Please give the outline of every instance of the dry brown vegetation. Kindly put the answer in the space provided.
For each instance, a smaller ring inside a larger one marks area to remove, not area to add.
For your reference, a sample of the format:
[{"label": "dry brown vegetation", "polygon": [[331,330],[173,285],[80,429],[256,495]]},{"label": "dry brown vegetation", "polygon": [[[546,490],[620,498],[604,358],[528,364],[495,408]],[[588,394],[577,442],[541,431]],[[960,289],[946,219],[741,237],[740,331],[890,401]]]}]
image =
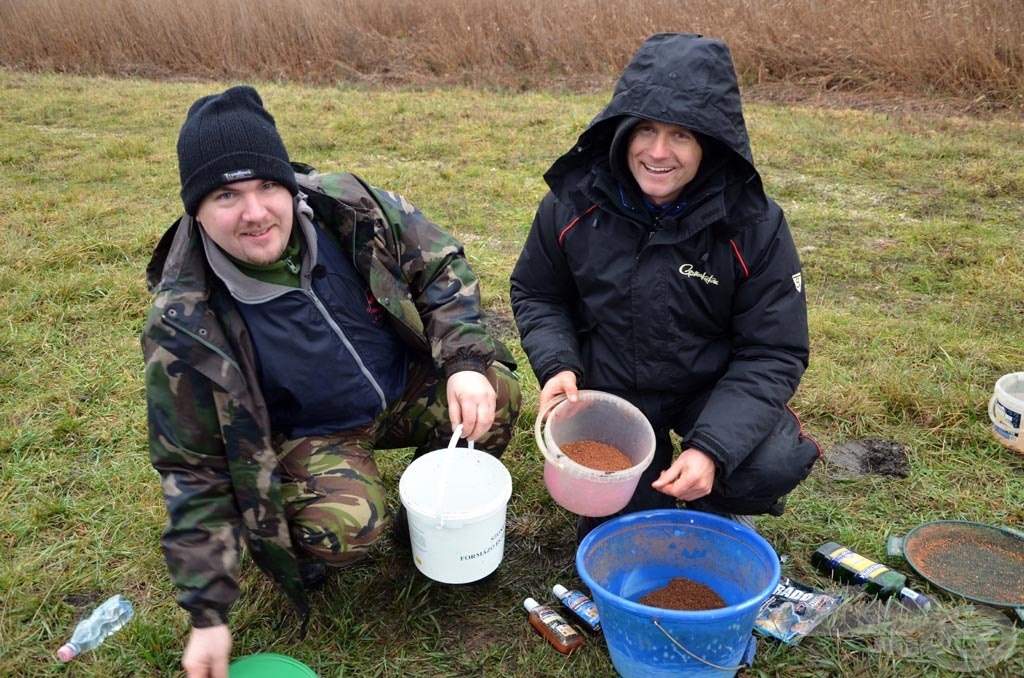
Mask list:
[{"label": "dry brown vegetation", "polygon": [[152,77],[216,79],[253,78],[321,83],[366,82],[377,84],[454,83],[518,88],[607,86],[645,36],[661,31],[697,32],[728,41],[745,85],[798,84],[822,91],[895,92],[920,96],[959,97],[991,102],[998,107],[1020,107],[1024,90],[1024,17],[1020,0],[527,0],[94,0],[0,0],[0,64],[19,69]]}]

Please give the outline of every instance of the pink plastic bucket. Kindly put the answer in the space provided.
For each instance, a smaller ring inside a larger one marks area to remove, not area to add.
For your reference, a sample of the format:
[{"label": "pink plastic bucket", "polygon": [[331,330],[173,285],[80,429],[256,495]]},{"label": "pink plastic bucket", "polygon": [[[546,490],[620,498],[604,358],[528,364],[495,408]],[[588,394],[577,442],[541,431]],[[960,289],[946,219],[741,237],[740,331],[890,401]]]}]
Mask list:
[{"label": "pink plastic bucket", "polygon": [[[592,517],[608,516],[624,508],[630,500],[642,473],[651,463],[655,450],[655,435],[652,427],[641,411],[624,399],[601,391],[582,390],[576,403],[563,399],[538,415],[535,427],[536,442],[545,459],[544,480],[549,493],[557,503],[575,514]],[[624,453],[634,465],[621,471],[602,471],[581,465],[564,454],[560,446],[583,440],[592,440],[612,446]]]}]

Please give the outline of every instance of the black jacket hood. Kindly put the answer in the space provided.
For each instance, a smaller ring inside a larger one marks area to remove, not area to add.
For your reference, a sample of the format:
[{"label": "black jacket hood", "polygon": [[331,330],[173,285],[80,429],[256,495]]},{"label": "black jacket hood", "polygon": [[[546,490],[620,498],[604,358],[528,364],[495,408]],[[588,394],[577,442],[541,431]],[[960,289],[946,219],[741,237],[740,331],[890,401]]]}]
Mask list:
[{"label": "black jacket hood", "polygon": [[629,117],[646,119],[682,126],[714,141],[706,149],[700,172],[692,185],[717,185],[734,194],[737,188],[746,195],[740,203],[750,209],[752,200],[760,205],[764,204],[763,189],[753,159],[743,114],[737,78],[729,48],[721,41],[694,34],[660,33],[645,40],[618,80],[610,102],[590,123],[573,148],[556,160],[545,175],[546,181],[559,200],[582,208],[594,200],[587,187],[606,182],[610,172],[609,152],[616,130],[623,119]]}]

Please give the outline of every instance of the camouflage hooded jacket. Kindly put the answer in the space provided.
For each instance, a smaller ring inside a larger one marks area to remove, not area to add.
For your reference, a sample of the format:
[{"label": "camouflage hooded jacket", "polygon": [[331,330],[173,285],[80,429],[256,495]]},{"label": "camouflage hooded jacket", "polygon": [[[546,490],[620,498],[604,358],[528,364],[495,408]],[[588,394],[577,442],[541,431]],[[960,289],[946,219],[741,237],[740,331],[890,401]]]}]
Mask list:
[{"label": "camouflage hooded jacket", "polygon": [[[245,324],[226,288],[210,271],[195,220],[186,214],[164,234],[147,269],[147,281],[155,297],[142,334],[151,462],[160,474],[169,520],[161,541],[171,578],[180,591],[178,603],[192,614],[192,626],[203,627],[227,622],[227,611],[238,595],[240,544],[243,537],[255,562],[280,588],[303,620],[308,619],[308,604],[300,579],[281,499],[277,456],[273,447],[267,407],[258,385],[254,352]],[[446,376],[462,369],[485,369],[494,359],[515,367],[508,349],[488,333],[482,317],[478,280],[466,261],[461,245],[398,195],[376,191],[351,174],[318,174],[312,167],[294,163],[301,192],[320,228],[332,230],[413,354],[430,359]]]}]

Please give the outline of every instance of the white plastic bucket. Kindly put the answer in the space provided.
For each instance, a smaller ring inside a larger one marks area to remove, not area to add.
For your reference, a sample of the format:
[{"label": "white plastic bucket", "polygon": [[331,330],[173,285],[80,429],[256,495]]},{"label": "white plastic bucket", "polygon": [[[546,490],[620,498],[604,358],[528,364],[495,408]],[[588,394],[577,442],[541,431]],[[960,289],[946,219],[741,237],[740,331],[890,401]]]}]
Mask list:
[{"label": "white plastic bucket", "polygon": [[503,558],[506,510],[512,491],[511,475],[499,459],[481,451],[454,447],[430,452],[415,460],[404,471],[399,482],[400,499],[407,512],[414,563],[425,576],[442,583],[459,584],[476,581],[494,572]]},{"label": "white plastic bucket", "polygon": [[989,402],[989,415],[993,426],[993,430],[1004,444],[1019,451],[1024,452],[1024,441],[1021,437],[1021,420],[1024,413],[1024,372],[1017,372],[1004,375],[996,383],[994,393]]},{"label": "white plastic bucket", "polygon": [[[535,440],[545,459],[544,480],[550,495],[559,505],[578,515],[596,517],[612,515],[626,506],[632,497],[642,473],[652,462],[656,444],[654,429],[641,411],[626,400],[608,393],[592,390],[581,390],[575,403],[565,400],[557,402],[538,415],[535,425]],[[604,471],[587,467],[574,461],[561,450],[559,446],[582,440],[593,440],[615,447],[630,459],[632,467],[619,471]]]}]

